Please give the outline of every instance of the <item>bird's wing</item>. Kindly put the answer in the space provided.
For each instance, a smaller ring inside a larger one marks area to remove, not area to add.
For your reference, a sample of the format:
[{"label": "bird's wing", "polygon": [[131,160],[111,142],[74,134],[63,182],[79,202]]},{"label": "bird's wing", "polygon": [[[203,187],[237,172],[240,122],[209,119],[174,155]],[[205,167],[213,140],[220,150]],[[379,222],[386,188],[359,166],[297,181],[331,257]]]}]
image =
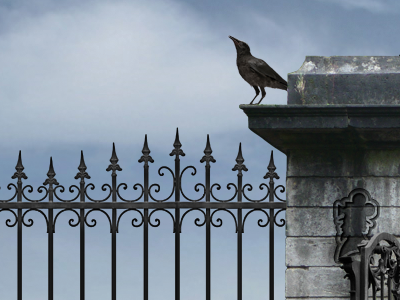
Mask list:
[{"label": "bird's wing", "polygon": [[260,59],[256,58],[253,58],[248,61],[249,66],[252,70],[261,75],[269,77],[287,86],[287,82],[277,73],[264,61]]}]

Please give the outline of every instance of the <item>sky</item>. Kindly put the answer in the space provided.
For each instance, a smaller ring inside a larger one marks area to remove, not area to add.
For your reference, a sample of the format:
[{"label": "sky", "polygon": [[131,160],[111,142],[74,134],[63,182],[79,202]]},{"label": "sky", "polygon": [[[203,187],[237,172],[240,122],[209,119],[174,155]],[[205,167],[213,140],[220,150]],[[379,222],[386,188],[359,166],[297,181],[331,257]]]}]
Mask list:
[{"label": "sky", "polygon": [[[237,73],[235,48],[229,34],[248,43],[253,55],[264,60],[284,78],[300,68],[307,55],[334,56],[356,56],[371,55],[396,56],[400,54],[400,41],[398,37],[400,2],[385,0],[337,0],[269,1],[205,0],[201,1],[167,0],[138,1],[118,0],[0,0],[0,199],[8,199],[13,193],[6,189],[12,178],[20,149],[27,179],[23,184],[31,184],[35,191],[28,196],[38,200],[41,195],[35,190],[45,181],[51,155],[58,182],[66,187],[79,183],[75,179],[82,149],[88,172],[96,188],[90,195],[99,199],[106,195],[100,189],[102,184],[111,182],[110,173],[106,171],[114,141],[122,172],[118,172],[118,182],[126,182],[131,188],[123,194],[126,198],[134,198],[133,183],[142,182],[143,165],[138,163],[146,134],[154,163],[150,167],[150,182],[161,184],[160,199],[170,194],[171,178],[157,176],[157,169],[164,165],[172,167],[174,162],[170,155],[178,127],[183,151],[182,166],[195,165],[198,175],[183,177],[184,192],[195,199],[194,184],[204,181],[204,164],[200,164],[208,133],[216,163],[211,166],[211,183],[221,183],[222,188],[217,195],[222,198],[231,196],[225,185],[236,180],[236,173],[232,171],[240,142],[248,171],[244,175],[244,182],[253,184],[254,189],[247,194],[254,199],[261,199],[265,193],[257,188],[264,180],[270,154],[273,149],[280,185],[285,183],[286,157],[248,129],[248,119],[238,105],[251,103],[255,91]],[[255,213],[248,218],[243,239],[243,298],[255,300],[268,298],[268,227],[259,228],[256,221],[263,215]],[[47,298],[47,238],[44,219],[38,212],[29,212],[35,225],[23,228],[23,299],[39,300]],[[67,221],[75,215],[66,211],[57,220],[55,239],[55,299],[79,299],[79,227],[70,227]],[[97,221],[96,227],[86,229],[86,299],[110,299],[111,292],[110,251],[111,238],[104,215],[95,211],[92,215]],[[134,228],[129,224],[136,215],[127,213],[117,237],[117,299],[140,299],[142,295],[142,229]],[[160,227],[150,229],[149,277],[150,299],[173,299],[174,247],[171,220],[159,213]],[[212,229],[212,298],[221,300],[236,299],[236,237],[230,217],[220,212],[224,226]],[[205,228],[193,225],[194,219],[201,216],[194,214],[186,220],[181,236],[181,299],[205,299]],[[0,261],[0,299],[16,299],[16,228],[8,228],[4,223],[12,214],[3,211],[0,215],[0,254],[6,258]],[[276,228],[275,299],[284,299],[285,245],[285,230]],[[286,104],[286,91],[268,89],[262,104]],[[66,200],[72,196],[68,191],[62,195]]]}]

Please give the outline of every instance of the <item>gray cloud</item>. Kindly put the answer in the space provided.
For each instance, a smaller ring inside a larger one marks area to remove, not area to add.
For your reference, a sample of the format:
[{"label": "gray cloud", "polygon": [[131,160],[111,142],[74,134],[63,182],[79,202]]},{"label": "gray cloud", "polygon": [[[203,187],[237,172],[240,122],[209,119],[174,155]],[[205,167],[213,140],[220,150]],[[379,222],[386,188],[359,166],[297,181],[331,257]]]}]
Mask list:
[{"label": "gray cloud", "polygon": [[[97,143],[102,141],[121,140],[146,133],[157,135],[157,139],[163,139],[162,128],[185,127],[192,135],[241,129],[247,123],[237,105],[252,100],[253,91],[239,76],[235,63],[236,56],[234,48],[228,37],[213,30],[202,16],[191,10],[189,6],[175,2],[161,1],[150,5],[137,2],[118,2],[102,1],[95,4],[71,6],[63,10],[55,9],[32,13],[22,10],[13,25],[1,33],[0,50],[0,63],[3,71],[0,75],[0,96],[2,103],[0,114],[3,123],[0,133],[6,140],[33,143]],[[286,94],[281,91],[269,90],[268,95],[278,103],[285,103]],[[278,71],[285,69],[277,63],[282,55],[278,53],[268,61]],[[232,121],[236,118],[241,118],[243,122]],[[18,16],[18,8],[12,12]]]},{"label": "gray cloud", "polygon": [[361,9],[374,13],[379,13],[398,12],[400,7],[398,1],[388,0],[326,0],[317,0],[323,2],[329,2],[340,6],[348,10]]}]

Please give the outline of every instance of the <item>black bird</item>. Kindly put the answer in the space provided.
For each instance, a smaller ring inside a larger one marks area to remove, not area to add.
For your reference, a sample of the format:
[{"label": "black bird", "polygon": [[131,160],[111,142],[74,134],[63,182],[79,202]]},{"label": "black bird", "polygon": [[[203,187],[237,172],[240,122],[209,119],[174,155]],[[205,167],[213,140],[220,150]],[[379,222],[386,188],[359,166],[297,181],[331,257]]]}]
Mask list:
[{"label": "black bird", "polygon": [[246,43],[235,38],[231,36],[228,37],[232,39],[235,45],[237,53],[237,64],[239,72],[243,79],[251,85],[255,89],[256,95],[253,99],[250,104],[252,104],[255,99],[259,94],[260,92],[258,87],[260,87],[262,93],[262,97],[258,103],[259,105],[262,100],[266,94],[264,87],[279,88],[277,89],[287,90],[287,82],[268,65],[267,63],[260,59],[254,57],[250,52],[250,47]]}]

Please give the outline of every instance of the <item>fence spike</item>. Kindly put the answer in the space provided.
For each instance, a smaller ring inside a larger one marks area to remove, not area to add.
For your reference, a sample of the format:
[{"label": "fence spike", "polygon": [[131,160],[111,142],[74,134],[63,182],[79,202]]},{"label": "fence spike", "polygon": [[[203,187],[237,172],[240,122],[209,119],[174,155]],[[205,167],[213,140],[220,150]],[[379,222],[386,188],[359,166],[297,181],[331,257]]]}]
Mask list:
[{"label": "fence spike", "polygon": [[78,167],[79,172],[78,172],[74,178],[77,179],[81,178],[81,181],[84,182],[84,178],[90,179],[91,177],[87,174],[89,173],[85,172],[87,168],[84,159],[83,152],[81,149],[81,154],[80,165]]},{"label": "fence spike", "polygon": [[13,179],[18,178],[18,182],[21,182],[21,178],[26,179],[28,178],[24,172],[22,172],[24,169],[22,162],[21,155],[21,151],[20,149],[18,159],[16,167],[15,166],[16,171],[11,178]]},{"label": "fence spike", "polygon": [[49,170],[47,174],[48,177],[43,184],[45,185],[49,184],[53,184],[57,185],[59,184],[55,178],[54,178],[56,174],[54,170],[53,165],[52,157],[50,157],[50,163]]},{"label": "fence spike", "polygon": [[210,144],[209,138],[209,134],[207,134],[207,140],[206,147],[204,151],[205,154],[200,161],[202,164],[205,160],[206,162],[206,166],[207,164],[208,166],[210,161],[214,163],[216,162],[216,161],[211,154],[212,152],[212,150]]},{"label": "fence spike", "polygon": [[115,144],[113,141],[113,146],[112,155],[110,159],[110,162],[113,164],[117,163],[119,160],[116,154],[115,148]]},{"label": "fence spike", "polygon": [[268,167],[267,167],[269,171],[273,172],[274,170],[275,172],[276,168],[274,164],[273,153],[273,151],[271,151],[270,161]]},{"label": "fence spike", "polygon": [[239,147],[239,149],[238,154],[236,160],[237,163],[232,170],[233,171],[238,171],[238,176],[242,176],[242,171],[248,171],[248,170],[244,164],[243,165],[244,159],[242,155],[241,144],[240,142]]},{"label": "fence spike", "polygon": [[147,141],[147,134],[145,134],[144,146],[143,147],[142,151],[143,155],[141,157],[138,161],[140,163],[144,161],[146,166],[147,165],[149,160],[152,164],[154,161],[150,155],[149,155],[151,151],[149,149]]},{"label": "fence spike", "polygon": [[112,170],[112,176],[116,176],[116,170],[121,171],[122,171],[122,168],[117,163],[119,160],[116,154],[115,147],[115,143],[113,143],[113,146],[112,155],[110,159],[111,164],[107,167],[106,171],[108,171]]},{"label": "fence spike", "polygon": [[81,149],[81,155],[80,164],[78,168],[79,171],[83,171],[84,172],[87,168],[84,161],[83,151]]},{"label": "fence spike", "polygon": [[274,181],[273,180],[273,178],[277,179],[281,179],[280,178],[275,171],[276,169],[275,164],[274,166],[273,151],[271,151],[271,155],[269,164],[267,168],[269,170],[265,176],[263,178],[265,179],[270,178],[270,182]]},{"label": "fence spike", "polygon": [[176,133],[176,137],[173,145],[174,147],[174,148],[170,154],[170,156],[176,155],[178,156],[180,155],[185,156],[185,153],[180,149],[182,146],[179,139],[179,132],[177,127]]}]

